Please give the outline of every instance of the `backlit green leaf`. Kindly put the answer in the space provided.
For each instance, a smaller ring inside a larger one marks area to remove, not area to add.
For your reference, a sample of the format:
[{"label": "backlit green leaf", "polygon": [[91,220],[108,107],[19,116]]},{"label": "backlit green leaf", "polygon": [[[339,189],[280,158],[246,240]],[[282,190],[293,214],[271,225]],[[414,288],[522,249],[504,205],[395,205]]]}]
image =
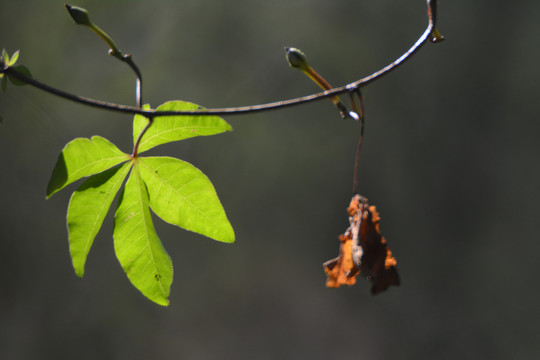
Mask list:
[{"label": "backlit green leaf", "polygon": [[154,228],[148,204],[148,194],[144,183],[139,173],[139,166],[136,162],[121,195],[115,217],[114,234],[114,244],[117,257],[129,279],[135,287],[151,300],[166,307],[169,303],[168,298],[173,276],[172,262],[157,235]]},{"label": "backlit green leaf", "polygon": [[[7,59],[6,62],[8,66],[13,66],[17,61],[19,57],[19,50],[18,50],[13,53],[11,59]],[[6,54],[7,56],[7,53]]]},{"label": "backlit green leaf", "polygon": [[189,163],[171,157],[147,157],[138,159],[141,176],[147,185],[150,199],[150,205],[153,211],[165,221],[181,227],[204,235],[216,240],[230,243],[234,242],[234,232],[210,180],[199,170]]},{"label": "backlit green leaf", "polygon": [[3,48],[1,56],[3,63],[7,66],[8,66],[10,61],[8,52],[4,49]]},{"label": "backlit green leaf", "polygon": [[73,193],[68,208],[67,220],[71,255],[73,264],[76,274],[81,278],[84,274],[84,269],[88,253],[108,211],[113,200],[124,180],[130,168],[131,163],[125,163],[90,177]]},{"label": "backlit green leaf", "polygon": [[[139,153],[150,149],[158,145],[197,136],[203,136],[212,135],[232,130],[231,126],[221,118],[217,116],[165,116],[154,118],[153,124],[143,136],[139,146]],[[189,102],[179,101],[170,101],[159,106],[156,111],[172,111],[204,109],[198,105]],[[137,114],[134,119],[133,131],[134,143],[149,120]]]},{"label": "backlit green leaf", "polygon": [[61,153],[51,176],[47,189],[47,198],[71,183],[85,177],[99,173],[120,163],[129,160],[130,156],[122,152],[113,144],[106,139],[98,136],[95,136],[90,139],[84,138],[78,138],[68,143]]}]

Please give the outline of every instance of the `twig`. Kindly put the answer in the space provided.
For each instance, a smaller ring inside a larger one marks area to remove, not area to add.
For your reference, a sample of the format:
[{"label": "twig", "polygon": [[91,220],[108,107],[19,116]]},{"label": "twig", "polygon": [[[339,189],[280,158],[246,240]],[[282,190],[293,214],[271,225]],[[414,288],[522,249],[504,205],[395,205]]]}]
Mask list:
[{"label": "twig", "polygon": [[86,9],[76,6],[65,4],[65,7],[76,24],[86,26],[99,36],[103,40],[104,40],[109,47],[109,55],[113,56],[123,62],[130,66],[136,75],[137,79],[136,86],[136,102],[138,107],[142,108],[143,104],[142,95],[142,75],[138,67],[133,60],[131,55],[129,54],[124,55],[110,36],[95,24],[92,22]]}]

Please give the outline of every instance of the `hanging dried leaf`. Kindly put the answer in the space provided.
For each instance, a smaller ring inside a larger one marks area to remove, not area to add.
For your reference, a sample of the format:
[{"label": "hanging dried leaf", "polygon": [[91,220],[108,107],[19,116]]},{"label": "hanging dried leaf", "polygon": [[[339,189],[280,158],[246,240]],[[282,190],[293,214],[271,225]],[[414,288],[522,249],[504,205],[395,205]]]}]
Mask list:
[{"label": "hanging dried leaf", "polygon": [[361,273],[371,282],[371,293],[374,295],[386,290],[391,285],[399,286],[400,282],[396,267],[397,263],[380,232],[379,223],[380,217],[375,207],[369,205],[367,199],[359,195],[354,195],[347,210],[349,214],[350,227],[339,238],[341,242],[339,257],[323,264],[327,277],[326,287],[336,288],[342,285],[355,285],[357,275]]},{"label": "hanging dried leaf", "polygon": [[350,232],[339,236],[341,242],[340,249],[340,256],[324,263],[324,268],[327,275],[328,276],[326,286],[329,287],[336,288],[342,285],[354,285],[356,282],[356,276],[360,272],[353,262],[352,257],[352,238]]}]

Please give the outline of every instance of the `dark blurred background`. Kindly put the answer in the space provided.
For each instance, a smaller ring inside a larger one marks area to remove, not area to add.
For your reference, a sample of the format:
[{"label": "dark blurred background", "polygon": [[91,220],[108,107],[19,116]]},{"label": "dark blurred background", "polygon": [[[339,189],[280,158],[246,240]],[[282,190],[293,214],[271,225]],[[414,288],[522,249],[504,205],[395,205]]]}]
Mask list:
[{"label": "dark blurred background", "polygon": [[[75,277],[68,250],[65,214],[73,185],[46,201],[44,191],[60,150],[75,137],[105,136],[127,152],[131,147],[131,116],[101,111],[65,101],[30,87],[12,87],[0,96],[0,288],[0,359],[534,359],[540,357],[538,325],[540,294],[537,260],[540,249],[539,83],[540,1],[439,1],[439,29],[447,39],[443,44],[428,44],[403,67],[363,89],[368,122],[360,166],[360,191],[381,212],[381,229],[398,261],[402,285],[372,298],[363,278],[353,288],[327,289],[321,263],[338,255],[338,235],[348,227],[346,211],[351,195],[354,157],[359,131],[358,124],[340,119],[329,100],[260,114],[226,117],[236,130],[219,136],[196,138],[154,149],[151,154],[175,156],[191,162],[211,178],[237,234],[235,245],[222,244],[155,220],[158,233],[174,262],[175,274],[168,309],[155,305],[131,286],[114,255],[111,211],[90,252],[84,279]],[[172,99],[188,100],[209,107],[250,105],[311,94],[318,89],[300,73],[288,68],[282,47],[295,46],[305,51],[311,64],[334,85],[342,85],[372,73],[398,57],[414,43],[427,24],[425,1],[311,0],[184,0],[180,1],[77,1],[126,53],[131,53],[144,74],[145,101],[155,106]],[[19,62],[29,67],[38,80],[80,95],[134,105],[134,78],[127,66],[108,56],[106,44],[86,28],[74,25],[60,1],[0,0],[0,48],[22,51]]]}]

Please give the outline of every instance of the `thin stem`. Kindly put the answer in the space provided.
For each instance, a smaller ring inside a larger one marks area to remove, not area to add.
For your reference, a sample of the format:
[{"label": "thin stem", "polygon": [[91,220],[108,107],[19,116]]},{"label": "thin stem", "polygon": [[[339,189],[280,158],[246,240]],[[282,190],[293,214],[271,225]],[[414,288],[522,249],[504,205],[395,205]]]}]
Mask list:
[{"label": "thin stem", "polygon": [[[362,94],[358,88],[356,91],[350,93],[350,97],[351,105],[352,109],[358,114],[361,122],[361,126],[360,133],[355,160],[353,179],[353,195],[357,193],[358,175],[359,161],[363,140],[365,121],[365,114]],[[360,108],[359,109],[356,103],[355,96],[356,95],[358,99],[360,104]]]},{"label": "thin stem", "polygon": [[132,58],[130,54],[124,55],[114,41],[108,34],[92,22],[86,9],[70,5],[65,3],[65,7],[76,24],[86,26],[100,37],[108,46],[110,48],[109,55],[113,56],[122,61],[128,64],[135,73],[137,77],[136,90],[136,102],[138,107],[142,107],[143,103],[142,98],[142,75]]},{"label": "thin stem", "polygon": [[137,77],[136,90],[136,98],[137,106],[141,109],[143,105],[142,88],[142,74],[130,55],[127,55],[123,57],[125,60],[135,73]]},{"label": "thin stem", "polygon": [[[90,106],[113,111],[134,114],[139,114],[149,118],[160,116],[198,115],[202,116],[215,115],[237,115],[271,110],[294,106],[354,91],[370,83],[394,70],[416,53],[425,42],[432,39],[432,34],[435,29],[436,9],[436,0],[427,0],[428,12],[428,25],[425,31],[410,49],[390,64],[366,77],[341,87],[334,88],[330,90],[302,97],[258,105],[251,106],[220,108],[197,110],[167,111],[162,111],[158,112],[154,109],[150,109],[144,110],[139,107],[135,107],[102,101],[79,96],[57,89],[42,83],[19,72],[12,68],[8,67],[4,69],[0,68],[0,73],[5,73],[33,86],[50,93],[67,99],[76,102]],[[132,61],[126,60],[135,71],[136,68]],[[142,79],[139,77],[139,86]],[[136,73],[140,74],[137,68]]]},{"label": "thin stem", "polygon": [[142,108],[143,104],[142,93],[142,74],[137,66],[133,60],[132,56],[130,54],[124,55],[106,33],[96,26],[90,28],[95,31],[110,47],[109,54],[115,57],[130,66],[130,67],[134,72],[137,78],[136,81],[136,103],[139,108]]},{"label": "thin stem", "polygon": [[138,155],[138,150],[140,143],[141,140],[144,134],[145,134],[152,124],[154,119],[152,118],[154,117],[150,117],[149,119],[148,117],[148,122],[146,126],[143,130],[139,135],[133,149],[132,156],[132,158],[136,158]]},{"label": "thin stem", "polygon": [[[319,74],[310,66],[307,66],[305,73],[316,83],[324,90],[330,90],[334,88]],[[349,113],[347,109],[338,96],[336,94],[330,98],[339,111],[342,118],[345,119]]]},{"label": "thin stem", "polygon": [[137,78],[136,81],[136,101],[137,107],[142,108],[143,104],[142,95],[142,74],[137,66],[133,60],[131,54],[123,55],[120,50],[111,48],[109,51],[110,55],[111,55],[130,66],[130,67],[134,72]]}]

